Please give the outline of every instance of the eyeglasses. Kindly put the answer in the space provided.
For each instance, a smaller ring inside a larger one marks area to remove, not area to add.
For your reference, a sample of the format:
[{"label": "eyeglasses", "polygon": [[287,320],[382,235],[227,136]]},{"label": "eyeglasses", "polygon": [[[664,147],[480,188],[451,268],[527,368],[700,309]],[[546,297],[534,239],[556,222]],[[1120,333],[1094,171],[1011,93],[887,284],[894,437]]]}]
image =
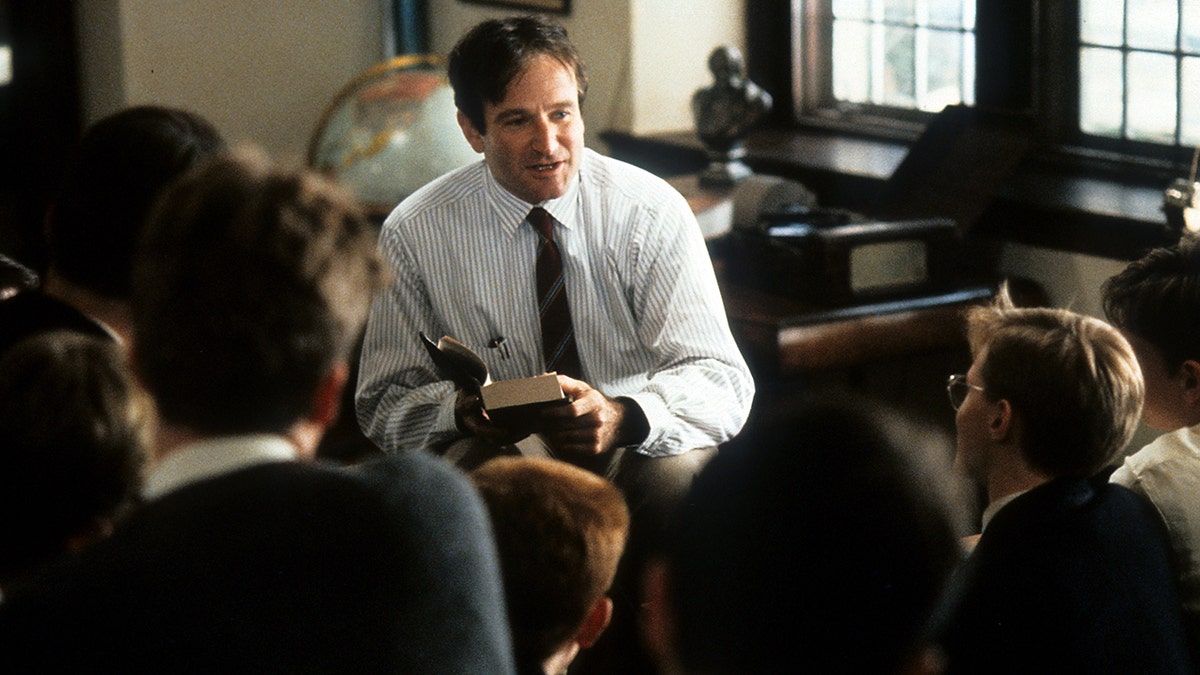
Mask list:
[{"label": "eyeglasses", "polygon": [[955,374],[950,376],[947,382],[947,391],[952,408],[957,411],[962,405],[970,390],[973,389],[982,393],[985,389],[980,386],[972,384],[968,382],[965,374]]}]

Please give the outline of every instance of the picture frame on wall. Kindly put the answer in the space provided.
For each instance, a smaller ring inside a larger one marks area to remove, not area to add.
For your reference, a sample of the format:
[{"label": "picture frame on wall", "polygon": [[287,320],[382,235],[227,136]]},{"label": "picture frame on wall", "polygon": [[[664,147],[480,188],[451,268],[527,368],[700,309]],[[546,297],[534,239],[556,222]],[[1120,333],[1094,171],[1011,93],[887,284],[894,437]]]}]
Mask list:
[{"label": "picture frame on wall", "polygon": [[506,7],[542,13],[565,14],[570,14],[570,0],[459,0],[464,3],[472,4]]}]

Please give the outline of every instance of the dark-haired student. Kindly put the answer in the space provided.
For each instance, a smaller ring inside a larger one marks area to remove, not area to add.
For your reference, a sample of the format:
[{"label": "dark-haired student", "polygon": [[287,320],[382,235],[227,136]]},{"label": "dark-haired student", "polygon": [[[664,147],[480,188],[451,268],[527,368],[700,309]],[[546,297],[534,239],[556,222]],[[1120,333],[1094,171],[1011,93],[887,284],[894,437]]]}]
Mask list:
[{"label": "dark-haired student", "polygon": [[938,672],[942,663],[931,628],[950,575],[961,559],[960,537],[964,529],[961,492],[950,468],[948,442],[881,408],[837,398],[821,401],[787,400],[753,421],[705,467],[689,493],[659,561],[650,566],[645,577],[646,636],[663,674],[801,673],[918,675]]},{"label": "dark-haired student", "polygon": [[48,330],[68,330],[128,342],[132,335],[130,304],[132,266],[135,248],[151,207],[164,186],[199,163],[226,150],[225,142],[212,123],[192,112],[176,108],[146,105],[128,108],[105,117],[86,129],[72,158],[46,218],[48,262],[38,290],[26,290],[0,303],[0,353],[25,336]]},{"label": "dark-haired student", "polygon": [[1169,533],[1184,616],[1194,662],[1200,665],[1200,237],[1187,233],[1176,245],[1155,249],[1107,281],[1104,287],[1105,314],[1131,343],[1145,379],[1146,395],[1142,418],[1148,427],[1162,431],[1162,435],[1124,460],[1111,476],[1112,482],[1122,485],[1150,500]]},{"label": "dark-haired student", "polygon": [[137,255],[133,287],[135,372],[157,403],[160,429],[144,492],[147,500],[112,536],[15,592],[0,607],[0,672],[31,668],[48,672],[306,672],[513,673],[499,572],[485,508],[464,475],[437,458],[414,452],[350,470],[310,462],[320,438],[336,415],[351,345],[373,294],[387,278],[370,223],[348,194],[315,174],[278,169],[260,158],[227,157],[210,162],[169,188],[152,217]]},{"label": "dark-haired student", "polygon": [[52,331],[31,336],[0,354],[0,512],[6,515],[0,534],[0,590],[6,594],[46,564],[81,551],[112,533],[117,524],[140,502],[143,471],[153,431],[153,407],[148,396],[134,384],[121,349],[110,340],[67,331]]}]

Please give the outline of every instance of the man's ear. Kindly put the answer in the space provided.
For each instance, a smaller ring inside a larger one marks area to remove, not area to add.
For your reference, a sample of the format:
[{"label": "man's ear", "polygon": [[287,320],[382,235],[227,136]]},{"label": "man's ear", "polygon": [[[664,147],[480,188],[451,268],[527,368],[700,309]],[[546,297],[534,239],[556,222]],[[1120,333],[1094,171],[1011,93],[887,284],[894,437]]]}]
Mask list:
[{"label": "man's ear", "polygon": [[483,134],[479,131],[465,114],[461,110],[457,112],[457,120],[464,136],[474,151],[480,153],[484,153],[484,143]]},{"label": "man's ear", "polygon": [[607,627],[612,618],[613,610],[613,601],[606,596],[599,599],[592,607],[577,633],[575,640],[583,649],[592,647]]}]

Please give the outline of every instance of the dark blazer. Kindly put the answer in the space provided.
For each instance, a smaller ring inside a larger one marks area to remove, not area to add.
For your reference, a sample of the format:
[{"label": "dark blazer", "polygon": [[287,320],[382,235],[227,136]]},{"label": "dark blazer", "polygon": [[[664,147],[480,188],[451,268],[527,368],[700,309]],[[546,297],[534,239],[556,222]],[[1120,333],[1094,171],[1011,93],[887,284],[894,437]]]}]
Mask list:
[{"label": "dark blazer", "polygon": [[500,576],[485,509],[464,476],[439,459],[414,452],[353,471],[293,462],[264,464],[185,486],[147,504],[111,537],[10,595],[0,606],[0,672],[33,672],[513,673]]},{"label": "dark blazer", "polygon": [[1178,601],[1168,557],[1165,534],[1148,504],[1120,486],[1059,478],[1023,494],[997,512],[953,583],[959,595],[945,627],[943,643],[950,673],[1036,673],[1141,674],[1190,672]]}]

